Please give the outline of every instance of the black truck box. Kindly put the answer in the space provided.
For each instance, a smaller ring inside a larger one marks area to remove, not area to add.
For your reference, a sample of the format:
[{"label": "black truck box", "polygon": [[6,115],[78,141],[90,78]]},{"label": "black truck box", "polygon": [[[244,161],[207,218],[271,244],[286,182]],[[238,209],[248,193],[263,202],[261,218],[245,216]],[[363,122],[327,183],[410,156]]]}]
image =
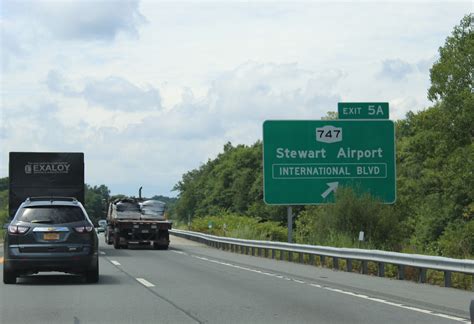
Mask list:
[{"label": "black truck box", "polygon": [[40,153],[24,152],[10,152],[9,157],[9,215],[11,219],[14,216],[19,206],[27,197],[48,196],[53,196],[74,197],[84,205],[84,153],[58,153],[44,152]]}]

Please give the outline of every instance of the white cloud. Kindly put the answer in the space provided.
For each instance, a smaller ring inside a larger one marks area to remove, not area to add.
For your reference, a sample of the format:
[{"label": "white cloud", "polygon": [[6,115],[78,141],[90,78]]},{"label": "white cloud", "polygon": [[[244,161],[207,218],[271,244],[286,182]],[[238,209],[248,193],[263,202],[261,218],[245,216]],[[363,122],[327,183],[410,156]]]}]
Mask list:
[{"label": "white cloud", "polygon": [[335,91],[338,81],[344,76],[343,72],[336,70],[330,70],[317,73],[303,69],[296,64],[289,64],[261,63],[249,62],[230,72],[225,73],[213,82],[209,92],[210,107],[216,114],[230,117],[231,122],[252,120],[262,122],[266,119],[291,118],[304,118],[308,116],[320,117],[328,110],[337,105],[338,96]]},{"label": "white cloud", "polygon": [[25,17],[30,20],[40,28],[44,28],[53,37],[68,41],[75,40],[83,40],[88,41],[92,40],[109,41],[116,39],[120,32],[126,33],[135,37],[138,35],[138,27],[146,21],[144,17],[139,11],[139,0],[126,0],[122,1],[114,0],[98,0],[78,1],[66,0],[64,1],[35,1],[5,2],[6,12],[14,17]]},{"label": "white cloud", "polygon": [[56,92],[68,97],[82,97],[85,101],[91,105],[98,105],[107,109],[122,111],[133,111],[156,110],[161,108],[161,99],[159,91],[155,88],[151,87],[141,88],[122,78],[110,76],[102,80],[88,80],[84,82],[84,86],[82,90],[74,89],[74,84],[78,84],[77,80],[72,82],[67,80],[58,71],[49,71],[46,83],[51,91]]},{"label": "white cloud", "polygon": [[413,73],[413,69],[410,64],[400,59],[389,59],[384,61],[383,60],[381,70],[378,75],[383,78],[386,78],[398,81],[402,80],[406,78],[408,74]]},{"label": "white cloud", "polygon": [[162,2],[138,1],[3,1],[1,14],[2,38],[2,82],[0,126],[0,176],[6,176],[8,150],[37,151],[83,151],[86,155],[86,181],[92,184],[106,183],[116,193],[136,194],[137,187],[143,185],[147,194],[167,194],[183,173],[214,157],[226,142],[250,144],[261,138],[261,125],[265,119],[319,119],[329,111],[335,111],[338,101],[390,101],[391,119],[403,118],[408,110],[419,110],[427,106],[426,91],[429,86],[429,68],[435,59],[438,48],[470,7],[470,2],[450,3],[334,3],[326,2],[280,3]]}]

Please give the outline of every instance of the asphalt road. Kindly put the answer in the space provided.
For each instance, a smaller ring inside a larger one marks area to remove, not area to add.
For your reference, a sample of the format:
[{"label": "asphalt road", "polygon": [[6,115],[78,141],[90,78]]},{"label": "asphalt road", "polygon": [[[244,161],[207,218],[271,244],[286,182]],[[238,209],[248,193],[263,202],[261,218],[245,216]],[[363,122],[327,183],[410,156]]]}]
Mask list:
[{"label": "asphalt road", "polygon": [[85,284],[81,277],[56,273],[43,273],[33,276],[20,278],[16,285],[0,285],[0,323],[240,323],[469,323],[469,304],[474,294],[470,292],[330,270],[316,267],[235,254],[218,250],[173,236],[169,251],[141,249],[114,250],[112,246],[105,245],[101,234],[100,279],[98,284]]}]

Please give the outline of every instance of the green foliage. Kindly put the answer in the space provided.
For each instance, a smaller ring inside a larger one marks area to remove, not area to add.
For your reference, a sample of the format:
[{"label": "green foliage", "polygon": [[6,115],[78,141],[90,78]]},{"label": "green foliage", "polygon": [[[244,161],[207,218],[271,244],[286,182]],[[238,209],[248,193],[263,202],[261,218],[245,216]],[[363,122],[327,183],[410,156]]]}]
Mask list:
[{"label": "green foliage", "polygon": [[[474,218],[474,146],[473,142],[474,130],[474,95],[472,91],[474,78],[474,34],[470,23],[472,16],[465,16],[447,40],[444,46],[439,49],[440,57],[431,70],[431,78],[432,84],[428,92],[429,99],[435,101],[434,106],[416,114],[410,112],[405,120],[397,122],[397,142],[398,200],[395,206],[398,212],[406,217],[403,221],[403,229],[406,240],[405,245],[410,245],[414,252],[440,255],[472,257],[472,249],[467,247],[474,247],[474,240],[468,234],[469,226]],[[460,237],[464,237],[463,243],[457,241]]]},{"label": "green foliage", "polygon": [[3,178],[0,178],[0,192],[4,191],[9,189],[9,178],[7,177]]},{"label": "green foliage", "polygon": [[0,192],[0,226],[3,226],[4,222],[5,224],[9,218],[8,211],[8,201],[9,197],[8,188],[8,178],[3,178],[1,179],[0,180],[0,188],[4,188]]},{"label": "green foliage", "polygon": [[[474,126],[474,94],[473,90],[474,72],[474,39],[471,23],[471,16],[465,16],[439,51],[440,57],[430,70],[432,84],[428,92],[429,99],[435,102],[433,106],[417,113],[408,112],[406,119],[396,122],[397,144],[397,203],[392,206],[383,205],[366,194],[359,194],[346,188],[340,188],[336,194],[336,203],[329,206],[296,207],[296,240],[301,243],[320,244],[338,246],[360,246],[357,240],[360,229],[364,231],[367,240],[362,247],[461,257],[472,257],[474,245],[472,223],[474,219]],[[176,210],[179,219],[186,220],[188,212],[193,218],[229,212],[285,223],[286,217],[285,207],[268,206],[263,203],[262,146],[258,141],[252,146],[239,145],[234,147],[228,142],[224,147],[224,152],[198,169],[188,172],[175,187],[179,194]],[[325,119],[334,119],[338,114],[329,112]],[[252,231],[243,225],[241,232]]]},{"label": "green foliage", "polygon": [[474,32],[472,22],[474,18],[472,14],[464,16],[459,25],[455,26],[451,36],[447,38],[444,46],[439,48],[439,53],[440,57],[430,70],[431,84],[428,94],[429,100],[454,100],[459,99],[469,93],[474,86],[473,69],[474,71]]},{"label": "green foliage", "polygon": [[455,223],[450,224],[443,233],[439,240],[440,250],[442,255],[447,256],[459,258],[472,258],[474,255],[474,219],[467,222],[463,222]]},{"label": "green foliage", "polygon": [[299,216],[296,222],[296,226],[295,237],[297,242],[321,245],[341,246],[348,247],[358,246],[358,237],[360,231],[364,231],[366,240],[363,244],[364,247],[371,247],[379,249],[386,249],[395,250],[399,249],[401,228],[398,215],[392,206],[384,205],[367,194],[358,195],[354,190],[348,187],[339,187],[336,193],[334,204],[325,206],[308,207]]},{"label": "green foliage", "polygon": [[186,173],[173,189],[179,191],[178,198],[174,211],[175,217],[180,220],[186,221],[188,216],[195,218],[224,211],[257,217],[268,220],[284,221],[286,216],[284,208],[264,205],[262,201],[263,196],[262,151],[262,145],[260,141],[251,146],[239,145],[234,147],[231,143],[227,143],[224,147],[223,153],[219,154],[214,160],[210,160],[199,168]]},{"label": "green foliage", "polygon": [[439,49],[439,59],[430,70],[431,86],[428,92],[428,98],[433,101],[440,102],[440,106],[449,123],[443,125],[444,133],[442,139],[451,146],[467,145],[471,143],[474,135],[474,96],[474,36],[473,23],[474,17],[472,14],[465,16],[447,39],[443,47]]},{"label": "green foliage", "polygon": [[85,184],[85,208],[90,219],[91,219],[95,225],[99,219],[106,218],[106,210],[108,202],[110,198],[110,191],[107,186],[103,185],[93,187]]},{"label": "green foliage", "polygon": [[[217,216],[209,216],[193,219],[190,230],[216,235],[247,239],[278,241],[287,241],[287,236],[286,229],[280,226],[277,222],[269,221],[262,221],[257,218],[227,213],[222,213]],[[208,228],[210,224],[212,228]]]}]

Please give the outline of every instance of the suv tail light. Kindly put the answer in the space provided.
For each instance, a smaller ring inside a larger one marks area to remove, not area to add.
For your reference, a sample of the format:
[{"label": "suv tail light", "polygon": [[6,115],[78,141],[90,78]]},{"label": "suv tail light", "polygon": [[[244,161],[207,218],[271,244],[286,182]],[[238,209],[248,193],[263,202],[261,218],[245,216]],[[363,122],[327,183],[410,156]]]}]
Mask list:
[{"label": "suv tail light", "polygon": [[93,230],[93,226],[82,226],[78,227],[74,227],[74,230],[79,233],[88,233],[92,231]]},{"label": "suv tail light", "polygon": [[29,228],[30,227],[23,226],[9,225],[8,228],[8,232],[11,234],[23,234],[27,232]]}]

